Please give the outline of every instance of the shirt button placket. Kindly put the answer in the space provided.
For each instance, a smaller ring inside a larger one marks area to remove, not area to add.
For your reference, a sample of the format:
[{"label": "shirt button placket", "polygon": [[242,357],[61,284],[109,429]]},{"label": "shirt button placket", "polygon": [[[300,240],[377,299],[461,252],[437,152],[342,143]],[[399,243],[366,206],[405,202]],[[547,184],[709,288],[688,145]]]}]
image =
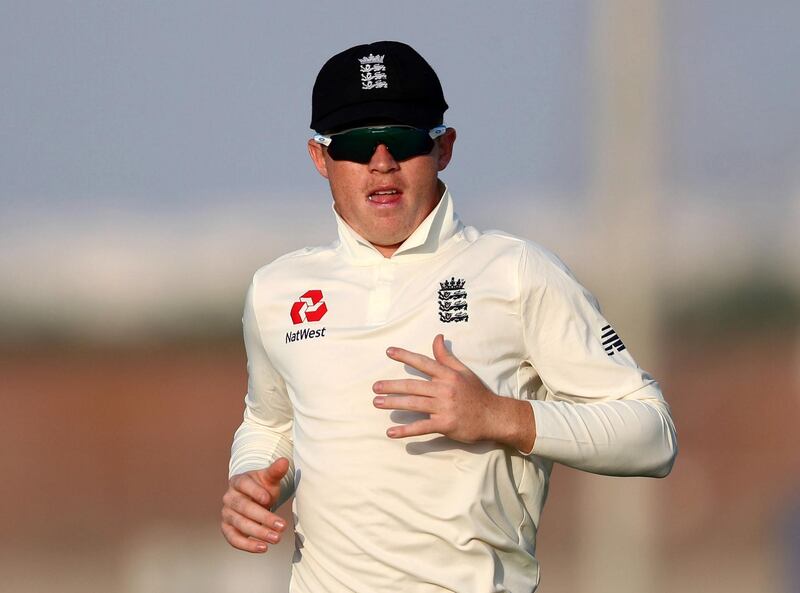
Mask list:
[{"label": "shirt button placket", "polygon": [[370,294],[368,312],[367,316],[369,324],[379,324],[383,323],[387,320],[390,310],[392,298],[391,290],[395,274],[395,265],[393,261],[389,259],[385,259],[376,266],[373,271],[373,286]]}]

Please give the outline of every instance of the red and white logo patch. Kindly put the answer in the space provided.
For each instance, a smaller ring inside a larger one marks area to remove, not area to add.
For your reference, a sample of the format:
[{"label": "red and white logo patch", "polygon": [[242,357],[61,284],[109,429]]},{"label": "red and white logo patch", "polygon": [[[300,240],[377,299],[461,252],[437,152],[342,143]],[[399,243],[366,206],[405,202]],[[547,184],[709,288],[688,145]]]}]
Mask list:
[{"label": "red and white logo patch", "polygon": [[321,290],[309,290],[302,295],[292,306],[290,314],[292,320],[295,325],[305,322],[315,322],[320,321],[327,311],[327,307]]}]

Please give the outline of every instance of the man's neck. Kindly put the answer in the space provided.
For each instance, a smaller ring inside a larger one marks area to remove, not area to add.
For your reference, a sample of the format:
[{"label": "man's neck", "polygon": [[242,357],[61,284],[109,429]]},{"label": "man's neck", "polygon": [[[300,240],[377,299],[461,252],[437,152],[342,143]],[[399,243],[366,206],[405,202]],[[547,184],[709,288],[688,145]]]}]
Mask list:
[{"label": "man's neck", "polygon": [[390,258],[395,253],[402,243],[397,244],[389,246],[383,246],[372,243],[373,247],[385,258]]}]

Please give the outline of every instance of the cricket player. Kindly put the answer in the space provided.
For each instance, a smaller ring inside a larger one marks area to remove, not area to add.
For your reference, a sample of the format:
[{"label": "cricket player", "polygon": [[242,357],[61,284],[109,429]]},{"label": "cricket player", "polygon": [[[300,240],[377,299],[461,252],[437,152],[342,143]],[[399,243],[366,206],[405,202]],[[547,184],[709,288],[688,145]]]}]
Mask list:
[{"label": "cricket player", "polygon": [[[593,297],[555,256],[535,243],[500,232],[484,232],[460,222],[450,190],[439,177],[452,158],[457,131],[443,123],[447,106],[437,74],[413,48],[398,42],[383,41],[351,48],[332,57],[320,70],[313,88],[310,157],[318,172],[329,181],[339,238],[332,243],[286,254],[256,272],[246,298],[243,321],[249,379],[243,421],[234,436],[221,530],[232,547],[257,553],[279,544],[287,526],[273,511],[294,493],[295,541],[290,591],[298,593],[494,592],[531,593],[540,582],[535,540],[553,462],[605,475],[666,477],[678,450],[671,414],[655,380],[639,367]],[[488,195],[485,199],[502,207],[503,195]]]}]

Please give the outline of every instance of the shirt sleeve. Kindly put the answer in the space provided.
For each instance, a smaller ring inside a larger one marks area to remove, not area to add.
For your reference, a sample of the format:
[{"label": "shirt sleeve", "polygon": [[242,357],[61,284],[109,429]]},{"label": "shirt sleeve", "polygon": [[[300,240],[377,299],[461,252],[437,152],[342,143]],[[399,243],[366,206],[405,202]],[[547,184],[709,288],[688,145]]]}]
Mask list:
[{"label": "shirt sleeve", "polygon": [[669,408],[656,381],[638,366],[611,326],[601,313],[597,301],[573,276],[559,259],[540,248],[526,244],[520,263],[521,312],[528,362],[536,369],[542,384],[531,400],[536,426],[536,436],[531,454],[582,470],[604,475],[664,477],[669,473],[677,453],[676,434]]},{"label": "shirt sleeve", "polygon": [[292,430],[293,424],[293,411],[283,379],[272,365],[264,345],[257,316],[256,301],[256,285],[255,280],[247,292],[242,322],[247,359],[248,383],[243,421],[235,433],[232,446],[228,477],[245,472],[264,468],[279,457],[289,458],[290,466],[281,483],[281,496],[274,508],[279,506],[294,492],[294,472]]}]

